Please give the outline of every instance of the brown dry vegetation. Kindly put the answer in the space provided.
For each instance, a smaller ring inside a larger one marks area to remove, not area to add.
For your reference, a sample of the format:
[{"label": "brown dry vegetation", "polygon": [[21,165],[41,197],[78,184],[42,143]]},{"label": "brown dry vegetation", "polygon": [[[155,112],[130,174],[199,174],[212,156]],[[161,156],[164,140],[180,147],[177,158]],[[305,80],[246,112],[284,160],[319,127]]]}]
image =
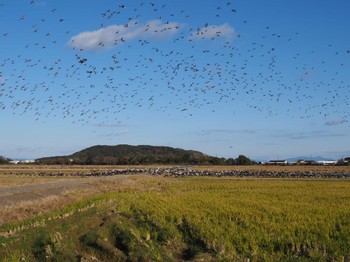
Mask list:
[{"label": "brown dry vegetation", "polygon": [[[131,189],[137,186],[138,189],[142,189],[142,184],[154,178],[142,175],[134,176],[122,175],[110,177],[76,177],[24,176],[4,174],[0,174],[0,225],[5,223],[17,221],[22,221],[28,218],[47,213],[58,208],[75,202],[83,199],[89,196],[97,195],[102,193],[119,191],[127,188]],[[22,171],[23,169],[17,169]]]},{"label": "brown dry vegetation", "polygon": [[270,171],[274,171],[278,172],[285,171],[292,172],[315,171],[328,172],[341,171],[350,172],[350,166],[322,166],[290,165],[286,166],[280,165],[282,166],[276,165],[261,165],[241,166],[237,166],[233,165],[231,166],[195,166],[191,167],[192,169],[199,170],[253,170]]}]

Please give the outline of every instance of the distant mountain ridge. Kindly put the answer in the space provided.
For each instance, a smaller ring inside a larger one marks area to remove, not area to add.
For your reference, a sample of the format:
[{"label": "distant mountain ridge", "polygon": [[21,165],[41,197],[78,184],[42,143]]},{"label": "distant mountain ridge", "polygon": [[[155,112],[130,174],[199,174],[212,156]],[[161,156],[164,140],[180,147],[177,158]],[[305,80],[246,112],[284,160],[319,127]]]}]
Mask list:
[{"label": "distant mountain ridge", "polygon": [[175,148],[164,146],[159,146],[141,145],[135,146],[122,144],[120,145],[111,146],[105,145],[101,145],[93,146],[67,156],[57,156],[40,158],[36,160],[37,163],[48,164],[82,164],[127,165],[150,164],[225,164],[225,159],[206,155],[198,151]]}]

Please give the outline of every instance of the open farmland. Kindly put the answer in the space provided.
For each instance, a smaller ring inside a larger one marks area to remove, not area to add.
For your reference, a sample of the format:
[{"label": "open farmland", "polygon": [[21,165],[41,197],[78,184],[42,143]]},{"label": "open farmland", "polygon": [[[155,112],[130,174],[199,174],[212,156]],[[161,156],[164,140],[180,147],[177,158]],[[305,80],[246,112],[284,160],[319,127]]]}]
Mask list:
[{"label": "open farmland", "polygon": [[[350,256],[350,179],[299,178],[215,177],[177,177],[151,176],[146,174],[85,177],[84,172],[89,174],[93,170],[108,171],[117,167],[83,166],[62,167],[58,166],[4,166],[0,172],[1,225],[0,230],[0,261],[33,261],[109,261],[113,260],[126,261],[176,261],[183,260],[206,261],[286,261],[347,261]],[[224,171],[229,168],[246,170],[258,168],[281,172],[292,171],[349,172],[348,167],[260,167],[215,167]],[[213,167],[200,167],[199,170],[209,170]],[[56,176],[59,172],[67,176]],[[126,169],[135,167],[121,167]]]}]

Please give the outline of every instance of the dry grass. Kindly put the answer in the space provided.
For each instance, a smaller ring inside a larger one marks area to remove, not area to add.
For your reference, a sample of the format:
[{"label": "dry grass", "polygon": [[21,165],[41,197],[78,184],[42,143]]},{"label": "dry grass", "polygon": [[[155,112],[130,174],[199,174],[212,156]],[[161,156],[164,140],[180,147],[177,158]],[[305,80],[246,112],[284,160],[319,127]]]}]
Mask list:
[{"label": "dry grass", "polygon": [[[35,185],[32,191],[23,190],[15,193],[6,195],[0,194],[0,206],[1,210],[0,217],[0,225],[5,223],[17,221],[22,221],[28,218],[47,213],[60,207],[68,205],[88,197],[104,193],[120,191],[126,189],[132,189],[136,188],[141,191],[148,189],[152,189],[154,182],[156,178],[142,175],[132,176],[126,175],[122,175],[110,177],[81,177],[77,178],[71,177],[34,177],[7,175],[0,175],[0,183],[3,184],[2,188],[5,189],[30,185]],[[53,188],[49,186],[51,182],[56,182],[60,185],[69,185],[69,189]],[[160,177],[156,179],[164,179]]]},{"label": "dry grass", "polygon": [[10,174],[1,174],[0,172],[0,188],[28,185],[33,184],[45,184],[51,182],[55,182],[72,180],[76,180],[78,178],[70,177],[60,177],[40,176],[21,176]]},{"label": "dry grass", "polygon": [[281,171],[296,172],[311,171],[332,172],[339,171],[350,172],[350,166],[304,166],[300,165],[300,166],[295,165],[291,166],[291,165],[286,166],[272,165],[254,165],[252,166],[195,166],[191,167],[192,169],[199,170],[251,170],[270,171],[283,172]]}]

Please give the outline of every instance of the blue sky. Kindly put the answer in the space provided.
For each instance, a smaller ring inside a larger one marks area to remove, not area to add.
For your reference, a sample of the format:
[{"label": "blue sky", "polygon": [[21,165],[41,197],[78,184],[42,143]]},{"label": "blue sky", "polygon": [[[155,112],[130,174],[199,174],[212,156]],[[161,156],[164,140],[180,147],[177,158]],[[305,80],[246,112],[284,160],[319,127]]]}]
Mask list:
[{"label": "blue sky", "polygon": [[0,0],[0,155],[12,158],[36,158],[44,156],[69,154],[93,145],[140,144],[169,146],[197,150],[213,156],[234,157],[243,154],[257,160],[279,159],[297,156],[323,156],[335,159],[350,155],[349,101],[350,87],[350,18],[347,13],[350,3],[344,0],[250,1],[175,1],[157,0],[153,1],[41,0]]}]

